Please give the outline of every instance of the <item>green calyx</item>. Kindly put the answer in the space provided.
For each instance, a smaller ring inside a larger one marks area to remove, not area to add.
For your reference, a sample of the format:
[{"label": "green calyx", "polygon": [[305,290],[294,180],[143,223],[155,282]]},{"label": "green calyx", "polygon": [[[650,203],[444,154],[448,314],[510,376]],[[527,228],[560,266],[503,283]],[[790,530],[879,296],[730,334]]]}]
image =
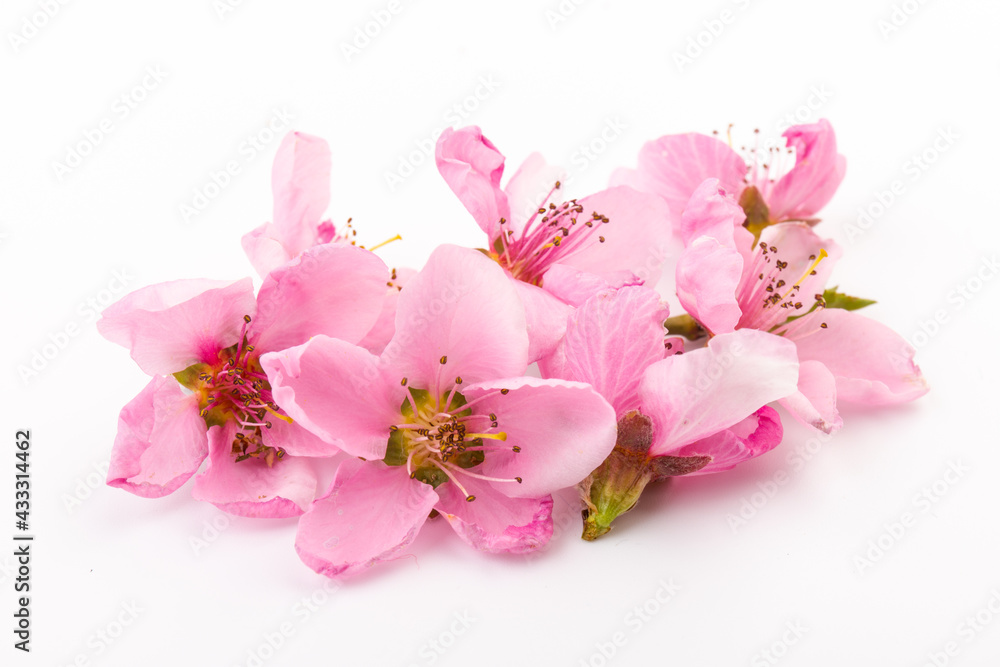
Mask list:
[{"label": "green calyx", "polygon": [[706,330],[691,316],[687,314],[681,314],[667,319],[664,323],[664,325],[669,335],[680,336],[692,341],[697,340],[703,337],[707,334]]},{"label": "green calyx", "polygon": [[652,443],[653,429],[652,421],[637,411],[630,411],[618,423],[618,438],[612,454],[578,487],[585,506],[583,513],[584,526],[582,538],[590,542],[609,532],[615,519],[635,507],[643,491],[650,482],[662,481],[674,476],[689,474],[701,469],[711,461],[711,457],[704,456],[696,457],[649,456],[649,450]]},{"label": "green calyx", "polygon": [[750,186],[744,189],[740,197],[739,204],[746,216],[744,227],[754,235],[754,242],[758,240],[763,229],[772,224],[769,209],[762,195],[755,186]]}]

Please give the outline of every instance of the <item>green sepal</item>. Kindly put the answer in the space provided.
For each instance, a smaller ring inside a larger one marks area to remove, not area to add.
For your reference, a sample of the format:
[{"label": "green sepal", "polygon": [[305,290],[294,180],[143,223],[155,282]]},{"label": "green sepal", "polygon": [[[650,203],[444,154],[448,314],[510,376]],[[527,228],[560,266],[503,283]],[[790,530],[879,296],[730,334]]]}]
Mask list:
[{"label": "green sepal", "polygon": [[184,387],[193,391],[197,390],[201,384],[198,378],[201,374],[206,373],[211,374],[213,368],[207,364],[199,362],[188,367],[183,370],[173,374],[176,380]]},{"label": "green sepal", "polygon": [[692,341],[697,340],[705,336],[707,332],[694,318],[687,314],[682,314],[668,318],[664,323],[668,335],[681,336]]},{"label": "green sepal", "polygon": [[449,480],[448,475],[440,469],[432,466],[428,466],[416,470],[412,476],[416,480],[430,485],[435,489],[443,483]]},{"label": "green sepal", "polygon": [[759,237],[762,230],[771,224],[769,208],[756,186],[750,186],[744,189],[740,197],[739,204],[746,216],[744,227],[753,233],[755,242]]}]

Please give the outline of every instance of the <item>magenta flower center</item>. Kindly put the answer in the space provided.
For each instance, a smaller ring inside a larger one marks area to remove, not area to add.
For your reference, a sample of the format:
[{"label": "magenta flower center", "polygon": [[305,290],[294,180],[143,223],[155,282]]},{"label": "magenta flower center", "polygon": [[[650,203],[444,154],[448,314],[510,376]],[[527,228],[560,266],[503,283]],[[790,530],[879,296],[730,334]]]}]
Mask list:
[{"label": "magenta flower center", "polygon": [[175,375],[181,384],[192,390],[198,397],[201,416],[208,426],[220,426],[234,421],[239,427],[232,443],[232,452],[238,461],[259,457],[270,466],[285,455],[284,450],[266,445],[263,436],[265,430],[272,428],[274,419],[281,419],[290,423],[291,419],[284,414],[273,400],[270,384],[259,363],[259,357],[251,343],[247,328],[251,320],[250,316],[245,316],[239,344],[220,350],[218,363],[198,363]]},{"label": "magenta flower center", "polygon": [[574,199],[558,205],[549,201],[553,194],[562,186],[558,181],[541,205],[526,222],[524,228],[516,238],[514,230],[508,229],[506,219],[500,219],[501,233],[493,242],[491,256],[515,278],[539,286],[543,275],[552,265],[564,262],[579,252],[595,243],[602,243],[606,240],[600,233],[601,225],[609,223],[610,219],[600,213],[592,212],[588,218],[584,216],[584,208]]}]

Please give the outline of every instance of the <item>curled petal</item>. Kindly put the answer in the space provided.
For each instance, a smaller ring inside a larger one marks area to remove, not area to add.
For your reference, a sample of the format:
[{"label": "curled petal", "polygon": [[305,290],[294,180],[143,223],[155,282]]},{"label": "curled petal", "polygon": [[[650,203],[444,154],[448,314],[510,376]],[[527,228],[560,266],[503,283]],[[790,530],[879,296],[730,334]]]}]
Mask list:
[{"label": "curled petal", "polygon": [[829,434],[841,429],[843,421],[837,409],[836,379],[825,365],[816,360],[800,360],[800,372],[797,391],[780,401],[782,406],[789,410],[796,419],[805,424]]},{"label": "curled petal", "polygon": [[796,155],[796,165],[776,183],[769,193],[768,202],[772,220],[806,220],[811,218],[830,201],[843,179],[846,171],[846,159],[837,153],[836,137],[831,124],[824,118],[816,123],[791,127],[784,134],[787,146],[794,148]]},{"label": "curled petal", "polygon": [[712,460],[709,464],[690,474],[695,475],[711,474],[728,470],[743,462],[764,454],[780,444],[783,434],[783,428],[778,413],[772,408],[765,406],[752,415],[723,431],[680,448],[672,455],[683,457],[709,456]]},{"label": "curled petal", "polygon": [[482,133],[478,127],[470,126],[455,130],[448,128],[443,132],[437,142],[436,155],[438,170],[450,187],[492,242],[500,236],[500,218],[510,219],[511,214],[507,196],[501,188],[500,183],[504,167],[504,157]]},{"label": "curled petal", "polygon": [[272,187],[274,199],[274,231],[291,259],[318,242],[317,229],[330,200],[331,154],[327,142],[318,137],[299,132],[291,132],[286,135],[278,149],[272,169]]},{"label": "curled petal", "polygon": [[119,416],[118,431],[112,452],[107,478],[108,485],[126,490],[136,495],[150,498],[161,497],[174,492],[195,473],[208,453],[207,427],[200,415],[196,396],[185,394],[174,378],[154,377],[138,395],[123,408]]}]

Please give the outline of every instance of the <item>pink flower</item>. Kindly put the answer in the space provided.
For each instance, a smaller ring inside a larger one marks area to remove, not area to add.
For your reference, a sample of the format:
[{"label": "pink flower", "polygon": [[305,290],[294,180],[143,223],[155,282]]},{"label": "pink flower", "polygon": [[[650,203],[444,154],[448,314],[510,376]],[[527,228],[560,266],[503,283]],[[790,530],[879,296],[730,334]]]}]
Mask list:
[{"label": "pink flower", "polygon": [[323,440],[362,460],[342,463],[331,487],[300,520],[296,546],[301,558],[316,571],[330,576],[351,575],[398,554],[408,545],[433,510],[441,513],[466,543],[490,552],[525,552],[542,546],[551,535],[551,492],[577,483],[604,459],[615,443],[615,418],[612,408],[590,387],[581,383],[523,377],[529,360],[524,310],[514,286],[497,264],[477,251],[442,245],[399,295],[395,336],[380,357],[341,340],[318,336],[299,346],[261,359],[277,400],[293,419]]},{"label": "pink flower", "polygon": [[743,212],[722,189],[717,179],[709,179],[696,190],[682,217],[680,228],[686,247],[676,269],[677,293],[684,308],[710,335],[724,334],[739,329],[756,329],[780,336],[795,343],[801,365],[798,391],[781,402],[803,422],[829,433],[843,425],[837,407],[838,400],[870,405],[889,405],[913,400],[929,390],[914,357],[915,351],[906,341],[885,326],[849,310],[872,302],[853,300],[826,288],[827,281],[842,250],[832,241],[819,238],[806,223],[781,223],[763,229],[757,242],[743,226]]},{"label": "pink flower", "polygon": [[486,253],[519,282],[518,288],[527,309],[532,361],[546,355],[562,335],[568,310],[563,304],[590,281],[611,287],[658,280],[669,237],[668,209],[658,198],[621,185],[581,199],[561,199],[562,170],[548,165],[538,153],[532,154],[501,189],[505,158],[476,126],[456,130],[448,129],[439,137],[436,156],[439,172],[487,236]]},{"label": "pink flower", "polygon": [[[787,149],[771,148],[764,156],[755,150],[750,157],[751,166],[730,146],[716,138],[695,133],[665,136],[644,145],[640,152],[637,169],[619,169],[612,182],[631,185],[640,190],[660,195],[668,203],[673,220],[679,220],[695,189],[709,178],[717,179],[721,187],[739,203],[746,213],[748,226],[755,234],[769,224],[792,220],[816,222],[815,216],[830,200],[843,179],[846,169],[846,159],[837,153],[835,134],[829,122],[823,119],[816,123],[791,127],[783,134]],[[783,161],[794,152],[794,165],[785,173]]]},{"label": "pink flower", "polygon": [[104,311],[97,328],[107,338],[130,349],[132,358],[154,379],[121,412],[107,483],[147,498],[172,494],[196,472],[207,456],[208,468],[195,479],[193,495],[232,513],[247,516],[278,517],[299,515],[314,499],[316,478],[307,457],[328,456],[338,451],[293,422],[277,401],[259,362],[262,354],[299,344],[316,334],[330,334],[355,343],[367,334],[381,311],[388,270],[372,253],[348,246],[319,246],[266,276],[256,299],[250,278],[231,283],[205,280],[182,280],[155,285],[135,291]]},{"label": "pink flower", "polygon": [[778,337],[755,331],[740,331],[713,338],[706,348],[678,354],[676,344],[665,350],[663,323],[668,313],[653,290],[643,287],[627,287],[593,296],[572,315],[564,338],[554,355],[543,364],[544,375],[589,383],[613,405],[618,419],[618,440],[613,453],[579,487],[586,507],[584,539],[594,539],[607,532],[615,518],[633,507],[647,484],[674,476],[721,472],[770,450],[780,442],[783,430],[777,413],[765,405],[795,392],[798,370],[794,345]]}]

